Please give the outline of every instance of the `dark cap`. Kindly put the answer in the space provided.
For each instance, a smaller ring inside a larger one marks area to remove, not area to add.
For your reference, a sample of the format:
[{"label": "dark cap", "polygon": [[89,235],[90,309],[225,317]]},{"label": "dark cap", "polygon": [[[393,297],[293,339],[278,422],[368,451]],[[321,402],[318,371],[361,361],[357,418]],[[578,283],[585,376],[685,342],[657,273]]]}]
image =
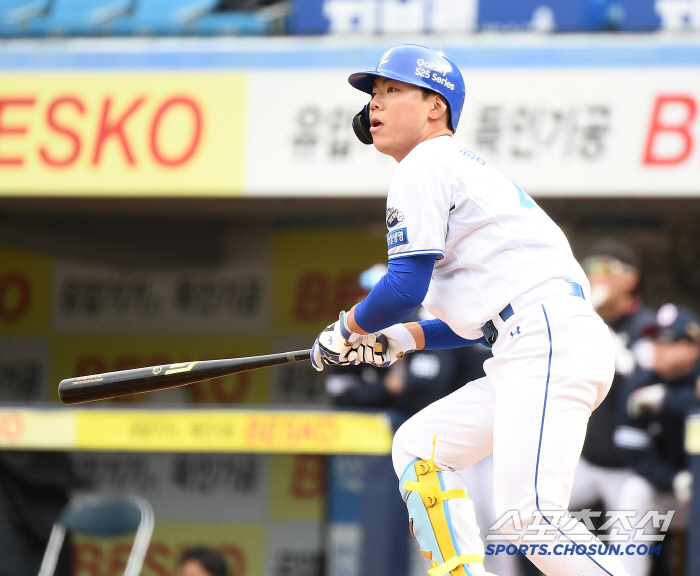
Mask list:
[{"label": "dark cap", "polygon": [[656,317],[656,323],[645,332],[654,339],[665,342],[675,342],[679,340],[684,339],[700,344],[700,318],[690,309],[683,307],[678,307],[673,304],[665,304],[658,311]]},{"label": "dark cap", "polygon": [[591,246],[586,253],[586,257],[605,256],[614,258],[626,264],[633,266],[638,269],[641,269],[642,261],[640,255],[631,247],[624,243],[611,239],[602,239]]},{"label": "dark cap", "polygon": [[228,576],[229,572],[225,559],[221,553],[211,548],[203,546],[196,546],[185,551],[182,555],[180,561],[180,566],[191,560],[198,561],[209,575],[213,576]]}]

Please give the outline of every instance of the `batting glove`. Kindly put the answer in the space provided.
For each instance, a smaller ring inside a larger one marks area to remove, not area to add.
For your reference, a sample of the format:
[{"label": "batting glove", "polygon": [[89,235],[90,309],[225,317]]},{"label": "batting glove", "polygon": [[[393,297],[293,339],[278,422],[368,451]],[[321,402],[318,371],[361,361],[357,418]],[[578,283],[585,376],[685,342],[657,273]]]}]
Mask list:
[{"label": "batting glove", "polygon": [[311,361],[314,368],[318,371],[323,371],[323,364],[349,365],[358,363],[356,355],[350,360],[347,355],[353,350],[353,345],[359,340],[360,335],[351,331],[347,324],[347,314],[342,310],[338,321],[326,327],[319,335],[313,345],[311,355]]},{"label": "batting glove", "polygon": [[360,362],[380,367],[386,367],[403,358],[405,354],[414,352],[416,348],[415,338],[403,324],[397,324],[376,333],[361,336],[357,344],[347,357],[352,361],[356,359]]},{"label": "batting glove", "polygon": [[643,387],[636,390],[629,396],[627,403],[627,411],[630,418],[634,419],[639,417],[644,412],[658,413],[662,409],[666,394],[666,386],[660,383]]}]

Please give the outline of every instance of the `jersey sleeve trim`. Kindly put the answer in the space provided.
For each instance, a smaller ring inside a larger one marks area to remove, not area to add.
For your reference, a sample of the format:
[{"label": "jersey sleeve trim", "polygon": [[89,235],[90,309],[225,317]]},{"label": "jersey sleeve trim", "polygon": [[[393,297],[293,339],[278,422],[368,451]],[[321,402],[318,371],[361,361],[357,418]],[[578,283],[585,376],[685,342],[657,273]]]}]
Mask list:
[{"label": "jersey sleeve trim", "polygon": [[437,249],[429,249],[427,250],[418,250],[399,252],[388,256],[389,260],[418,255],[435,255],[438,260],[444,258],[444,251]]}]

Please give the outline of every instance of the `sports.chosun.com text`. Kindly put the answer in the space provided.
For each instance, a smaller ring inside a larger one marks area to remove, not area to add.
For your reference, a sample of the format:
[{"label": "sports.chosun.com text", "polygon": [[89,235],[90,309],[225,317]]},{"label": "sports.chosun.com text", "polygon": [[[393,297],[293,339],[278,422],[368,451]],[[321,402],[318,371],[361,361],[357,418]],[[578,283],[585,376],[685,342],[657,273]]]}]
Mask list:
[{"label": "sports.chosun.com text", "polygon": [[552,545],[544,544],[524,544],[518,545],[512,544],[508,545],[502,544],[487,544],[485,552],[487,556],[502,554],[515,555],[614,555],[620,556],[625,555],[659,555],[661,551],[661,544],[654,545],[640,544],[611,544],[607,545],[599,544],[560,544]]}]

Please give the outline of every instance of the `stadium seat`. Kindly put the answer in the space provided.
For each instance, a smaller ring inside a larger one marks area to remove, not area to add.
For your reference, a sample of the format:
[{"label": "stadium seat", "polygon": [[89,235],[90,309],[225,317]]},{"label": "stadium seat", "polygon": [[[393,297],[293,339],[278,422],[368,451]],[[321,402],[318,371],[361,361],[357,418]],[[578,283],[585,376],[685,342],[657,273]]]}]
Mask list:
[{"label": "stadium seat", "polygon": [[194,23],[193,32],[200,35],[265,35],[269,34],[271,27],[271,21],[262,10],[260,11],[249,11],[219,12],[203,16]]},{"label": "stadium seat", "polygon": [[57,562],[67,531],[97,538],[115,538],[136,532],[124,572],[124,576],[139,576],[148,549],[154,526],[154,514],[151,505],[144,498],[136,496],[110,497],[95,495],[86,495],[72,499],[63,512],[59,520],[54,524],[44,555],[38,576],[53,576]]},{"label": "stadium seat", "polygon": [[49,9],[50,0],[3,0],[0,3],[0,37],[17,36],[26,34],[26,30],[29,22],[45,13]]},{"label": "stadium seat", "polygon": [[110,33],[117,35],[148,35],[155,34],[159,35],[182,34],[191,32],[196,22],[200,17],[213,11],[218,4],[218,0],[138,0],[132,14],[115,19],[110,26]]},{"label": "stadium seat", "polygon": [[110,21],[126,13],[132,8],[134,0],[55,0],[50,11],[46,16],[34,19],[28,24],[28,34],[35,36],[69,36],[99,34],[104,32]]}]

